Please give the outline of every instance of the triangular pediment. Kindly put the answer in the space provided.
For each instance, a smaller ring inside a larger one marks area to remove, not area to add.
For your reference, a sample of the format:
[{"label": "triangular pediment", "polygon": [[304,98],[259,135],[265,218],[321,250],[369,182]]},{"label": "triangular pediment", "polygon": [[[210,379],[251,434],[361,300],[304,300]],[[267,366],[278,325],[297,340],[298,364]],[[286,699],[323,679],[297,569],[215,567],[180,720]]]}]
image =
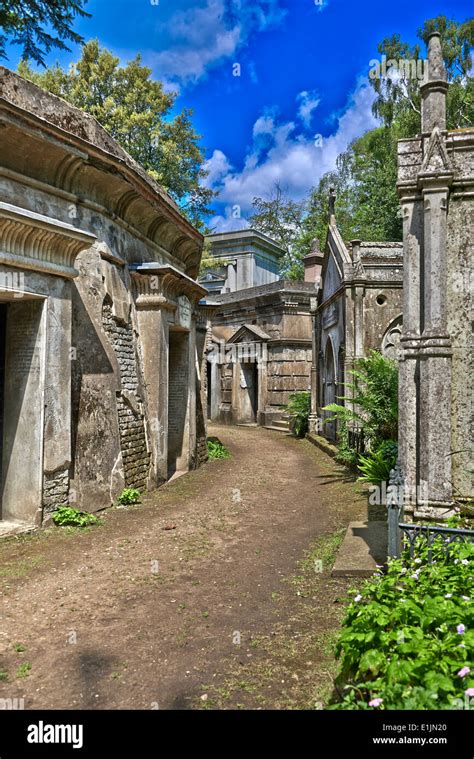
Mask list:
[{"label": "triangular pediment", "polygon": [[451,163],[445,146],[443,137],[438,127],[435,127],[429,139],[428,146],[423,161],[420,173],[444,173],[452,170]]},{"label": "triangular pediment", "polygon": [[227,342],[233,344],[237,343],[258,342],[265,342],[271,339],[269,335],[264,330],[259,327],[247,324],[240,327],[237,331]]},{"label": "triangular pediment", "polygon": [[345,244],[336,225],[331,223],[328,228],[321,277],[321,281],[318,299],[319,303],[323,303],[329,298],[338,290],[343,280],[344,267],[353,263]]}]

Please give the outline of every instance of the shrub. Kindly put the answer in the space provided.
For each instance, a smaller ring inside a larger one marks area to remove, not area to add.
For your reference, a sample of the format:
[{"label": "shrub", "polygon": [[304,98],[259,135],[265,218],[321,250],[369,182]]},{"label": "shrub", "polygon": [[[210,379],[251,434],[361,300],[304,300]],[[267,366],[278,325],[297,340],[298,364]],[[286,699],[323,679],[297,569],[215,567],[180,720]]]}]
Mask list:
[{"label": "shrub", "polygon": [[396,465],[398,453],[398,445],[396,441],[388,440],[380,444],[375,450],[370,452],[367,456],[359,456],[358,464],[358,468],[361,473],[359,481],[378,484],[378,483],[389,480],[390,472]]},{"label": "shrub", "polygon": [[342,661],[340,674],[335,684],[343,689],[340,702],[330,707],[337,709],[461,709],[474,691],[474,674],[468,666],[474,656],[474,605],[469,597],[473,589],[474,545],[469,542],[452,543],[447,555],[436,541],[433,548],[433,564],[427,564],[427,547],[423,548],[415,560],[390,560],[386,574],[368,580],[349,606],[336,651]]},{"label": "shrub", "polygon": [[101,520],[96,516],[87,512],[82,512],[75,508],[64,506],[60,506],[52,515],[53,522],[58,526],[71,526],[84,527],[92,525],[100,524]]},{"label": "shrub", "polygon": [[356,463],[359,457],[357,451],[349,445],[348,427],[353,422],[360,428],[366,451],[377,451],[380,446],[387,441],[396,441],[398,434],[398,368],[396,362],[383,356],[373,349],[368,357],[359,359],[351,373],[353,379],[345,385],[349,390],[349,395],[339,398],[347,403],[347,405],[335,403],[327,406],[323,409],[332,412],[333,416],[325,420],[325,423],[336,420],[339,424],[338,434],[339,460],[351,464]]},{"label": "shrub", "polygon": [[311,394],[307,390],[289,395],[289,403],[281,407],[290,417],[290,426],[292,430],[297,437],[304,437],[308,431],[309,423],[309,417],[311,410]]},{"label": "shrub", "polygon": [[139,489],[129,488],[125,488],[120,495],[117,500],[122,505],[127,505],[139,503],[141,495]]},{"label": "shrub", "polygon": [[216,440],[208,439],[207,443],[208,453],[209,459],[228,459],[232,456],[229,451],[220,441]]},{"label": "shrub", "polygon": [[350,395],[340,399],[355,405],[358,410],[354,410],[348,405],[331,404],[324,408],[333,412],[335,417],[325,420],[341,419],[346,422],[353,421],[362,427],[365,439],[372,449],[384,441],[396,439],[398,430],[398,371],[396,362],[383,356],[373,349],[368,357],[359,359],[356,363],[356,367],[351,373],[353,380],[345,385],[350,389]]}]

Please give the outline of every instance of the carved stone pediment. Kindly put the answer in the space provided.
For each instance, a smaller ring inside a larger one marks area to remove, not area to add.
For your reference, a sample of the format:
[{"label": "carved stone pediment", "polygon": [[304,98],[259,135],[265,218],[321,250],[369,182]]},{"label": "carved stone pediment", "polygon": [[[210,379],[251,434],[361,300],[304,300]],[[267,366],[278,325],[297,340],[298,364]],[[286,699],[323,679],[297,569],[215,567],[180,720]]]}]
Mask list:
[{"label": "carved stone pediment", "polygon": [[420,174],[445,174],[452,171],[451,162],[447,153],[443,137],[439,128],[435,127],[431,134],[420,171]]},{"label": "carved stone pediment", "polygon": [[9,266],[37,271],[71,279],[79,274],[74,267],[75,258],[82,251],[92,246],[96,240],[95,235],[80,230],[67,223],[6,203],[0,202],[0,263]]}]

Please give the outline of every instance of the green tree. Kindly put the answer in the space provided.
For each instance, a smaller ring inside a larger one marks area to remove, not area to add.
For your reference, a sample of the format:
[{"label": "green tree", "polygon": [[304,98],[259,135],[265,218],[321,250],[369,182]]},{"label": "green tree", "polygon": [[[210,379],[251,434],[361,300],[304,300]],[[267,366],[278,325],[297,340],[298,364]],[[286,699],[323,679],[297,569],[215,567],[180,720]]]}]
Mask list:
[{"label": "green tree", "polygon": [[[318,237],[321,248],[325,244],[329,190],[332,186],[336,192],[336,218],[344,240],[359,238],[366,240],[402,240],[402,230],[399,203],[396,190],[397,172],[397,140],[419,134],[421,127],[421,111],[420,78],[412,77],[413,69],[407,65],[398,71],[388,66],[389,61],[418,61],[421,57],[421,45],[409,46],[397,34],[383,40],[378,46],[378,52],[387,57],[387,76],[383,78],[372,78],[371,82],[376,94],[373,109],[375,115],[381,119],[383,126],[370,131],[355,141],[339,156],[335,170],[324,175],[312,191],[307,205],[308,211],[302,222],[302,233],[293,245],[299,256],[303,256],[310,252],[312,240]],[[426,22],[418,32],[419,39],[427,44],[429,34],[435,30],[440,32],[443,55],[450,84],[447,99],[447,124],[450,129],[462,128],[474,124],[474,80],[470,73],[472,69],[471,49],[474,43],[474,21],[459,23],[440,16]]]},{"label": "green tree", "polygon": [[64,42],[65,39],[75,43],[80,43],[84,40],[72,30],[72,24],[76,16],[83,17],[91,16],[83,10],[87,0],[0,0],[0,28],[4,33],[0,35],[0,58],[6,58],[5,47],[9,40],[14,44],[22,46],[23,50],[22,55],[23,59],[30,59],[41,65],[45,66],[44,56],[54,48],[68,51],[69,49]]},{"label": "green tree", "polygon": [[[471,74],[472,68],[472,48],[474,44],[474,20],[469,20],[463,23],[448,19],[443,15],[425,21],[423,27],[418,30],[417,37],[427,45],[429,34],[436,30],[440,33],[443,56],[450,85],[447,98],[447,128],[452,129],[470,127],[474,122],[474,79]],[[370,79],[377,96],[373,108],[374,114],[382,119],[387,126],[396,125],[400,137],[410,137],[419,133],[421,125],[421,102],[420,85],[422,81],[421,77],[411,75],[410,67],[405,66],[402,71],[398,68],[388,69],[386,77]],[[400,35],[394,35],[383,40],[378,46],[379,53],[386,56],[388,60],[402,61],[417,60],[421,57],[420,45],[411,46],[401,40]]]},{"label": "green tree", "polygon": [[156,180],[168,191],[191,221],[198,226],[204,226],[203,218],[209,213],[207,205],[215,193],[201,186],[201,180],[206,176],[203,166],[204,155],[199,143],[200,137],[194,130],[191,119],[193,111],[185,109],[171,119],[170,114],[176,99],[176,93],[165,92],[161,83],[151,78],[151,70],[142,64],[140,55],[123,66],[119,66],[119,59],[100,46],[97,40],[91,40],[83,46],[81,59],[66,70],[57,64],[41,72],[34,71],[26,61],[20,63],[18,70],[21,75],[95,117],[116,141]]},{"label": "green tree", "polygon": [[254,213],[248,218],[251,226],[272,238],[285,252],[280,269],[280,274],[284,279],[297,280],[304,280],[304,268],[300,251],[296,249],[295,243],[301,234],[305,208],[305,202],[295,202],[288,197],[287,191],[282,188],[280,184],[276,182],[271,193],[267,198],[255,197],[252,203]]}]

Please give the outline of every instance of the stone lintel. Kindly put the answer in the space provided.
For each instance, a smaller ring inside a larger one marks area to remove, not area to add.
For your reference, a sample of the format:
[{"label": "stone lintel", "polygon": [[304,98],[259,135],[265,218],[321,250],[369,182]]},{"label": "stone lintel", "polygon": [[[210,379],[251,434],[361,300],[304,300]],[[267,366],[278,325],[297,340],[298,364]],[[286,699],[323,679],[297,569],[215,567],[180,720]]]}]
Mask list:
[{"label": "stone lintel", "polygon": [[424,195],[431,193],[437,193],[448,192],[449,188],[452,184],[454,175],[452,171],[446,172],[434,173],[429,171],[423,172],[418,172],[418,185]]}]

